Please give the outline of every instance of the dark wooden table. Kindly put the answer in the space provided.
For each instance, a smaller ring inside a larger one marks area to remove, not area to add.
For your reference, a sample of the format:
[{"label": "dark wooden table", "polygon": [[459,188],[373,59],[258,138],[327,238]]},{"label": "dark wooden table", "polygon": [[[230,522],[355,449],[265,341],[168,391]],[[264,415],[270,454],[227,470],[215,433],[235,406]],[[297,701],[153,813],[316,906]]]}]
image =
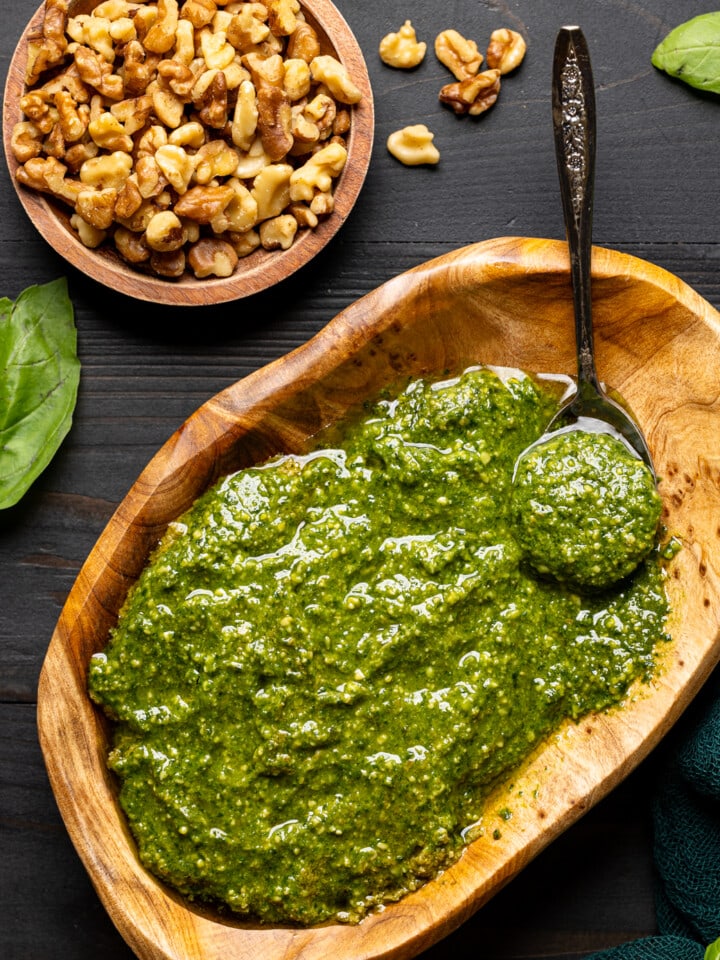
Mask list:
[{"label": "dark wooden table", "polygon": [[[272,291],[217,308],[163,309],[115,295],[66,265],[34,230],[22,211],[4,167],[0,172],[0,294],[14,298],[24,287],[66,275],[75,307],[83,374],[74,425],[56,458],[19,505],[0,514],[0,955],[6,960],[129,960],[132,954],[106,916],[62,826],[46,777],[35,728],[36,685],[46,646],[72,581],[114,508],[152,454],[197,406],[222,388],[305,342],[344,306],[392,276],[435,255],[478,240],[507,235],[563,237],[550,116],[550,70],[555,33],[565,23],[580,23],[591,47],[597,89],[598,145],[594,238],[596,243],[640,256],[675,273],[720,308],[720,228],[717,223],[720,97],[704,96],[654,70],[650,53],[671,27],[710,8],[700,0],[459,0],[447,4],[418,0],[401,4],[378,0],[337,0],[366,54],[376,98],[376,144],[367,183],[355,210],[336,238],[314,262]],[[579,958],[594,950],[654,931],[650,807],[653,781],[662,758],[662,746],[619,788],[569,831],[455,934],[426,953],[428,960],[444,958]],[[436,100],[447,73],[431,53],[415,72],[392,71],[376,55],[379,39],[409,16],[429,46],[439,30],[452,26],[484,45],[492,30],[503,25],[520,30],[528,40],[528,56],[517,74],[506,79],[497,105],[481,119],[457,118]],[[405,168],[389,156],[384,145],[391,130],[418,121],[431,126],[443,158],[438,168]],[[36,0],[3,3],[0,56],[3,72]]]}]

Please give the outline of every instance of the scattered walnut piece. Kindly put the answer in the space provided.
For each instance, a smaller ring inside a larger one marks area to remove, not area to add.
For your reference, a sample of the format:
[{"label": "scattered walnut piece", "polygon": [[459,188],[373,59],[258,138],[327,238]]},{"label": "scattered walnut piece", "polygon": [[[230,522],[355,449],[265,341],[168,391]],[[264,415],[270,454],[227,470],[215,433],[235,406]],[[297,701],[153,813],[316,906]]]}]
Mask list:
[{"label": "scattered walnut piece", "polygon": [[453,29],[448,29],[443,31],[436,37],[434,45],[435,52],[439,61],[450,70],[459,82],[477,75],[483,60],[483,56],[478,50],[476,42],[465,38],[457,31]]},{"label": "scattered walnut piece", "polygon": [[411,166],[427,164],[437,164],[440,159],[440,154],[433,142],[434,134],[423,124],[418,124],[405,127],[389,135],[387,142],[387,148],[394,157],[404,164]]},{"label": "scattered walnut piece", "polygon": [[526,43],[521,34],[510,29],[505,28],[496,30],[491,34],[490,43],[487,50],[487,64],[489,68],[498,69],[503,76],[516,69],[524,58],[526,51]]},{"label": "scattered walnut piece", "polygon": [[[492,32],[487,52],[487,70],[479,72],[484,59],[475,41],[467,39],[454,29],[443,30],[435,38],[434,47],[437,58],[455,77],[456,82],[444,85],[439,92],[440,102],[451,107],[456,114],[478,116],[494,106],[499,94],[501,76],[516,69],[525,57],[526,42],[519,32],[504,28]],[[432,134],[422,124],[403,128],[390,135],[387,143],[389,151],[407,165],[439,162],[439,154],[432,142]],[[424,45],[418,43],[411,23],[408,19],[400,30],[383,37],[380,44],[380,58],[390,66],[415,66],[412,57],[413,45],[423,47],[420,59],[424,56]]]},{"label": "scattered walnut piece", "polygon": [[11,149],[19,165],[16,176],[24,186],[50,194],[71,207],[71,223],[85,245],[113,244],[124,261],[173,280],[189,268],[197,277],[230,275],[239,258],[258,248],[287,249],[299,229],[313,229],[334,210],[333,190],[347,159],[346,137],[361,92],[346,68],[306,20],[299,0],[103,0],[88,12],[68,17],[68,0],[45,0],[43,26],[28,44],[26,87],[20,102],[22,117],[11,134]]},{"label": "scattered walnut piece", "polygon": [[446,85],[440,91],[439,98],[441,102],[451,107],[456,114],[463,114],[478,115],[486,111],[496,103],[500,88],[500,70],[492,69],[483,72],[472,78]]},{"label": "scattered walnut piece", "polygon": [[427,47],[426,43],[417,41],[416,32],[410,20],[406,20],[397,32],[392,32],[383,37],[379,45],[379,54],[382,61],[389,66],[401,69],[409,69],[418,66],[424,59]]}]

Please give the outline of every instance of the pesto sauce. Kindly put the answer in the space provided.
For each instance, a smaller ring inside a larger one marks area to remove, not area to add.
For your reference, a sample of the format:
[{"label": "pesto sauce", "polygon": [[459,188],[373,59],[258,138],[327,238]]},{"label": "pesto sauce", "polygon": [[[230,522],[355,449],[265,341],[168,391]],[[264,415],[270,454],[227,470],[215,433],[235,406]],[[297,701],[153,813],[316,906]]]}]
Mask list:
[{"label": "pesto sauce", "polygon": [[557,404],[554,396],[529,378],[473,369],[440,384],[414,380],[399,396],[377,401],[335,447],[278,459],[225,478],[171,528],[128,597],[106,652],[93,656],[89,676],[90,694],[116,721],[109,764],[121,781],[120,799],[145,866],[186,896],[214,902],[262,922],[358,921],[371,908],[415,889],[461,856],[469,826],[483,816],[483,800],[561,721],[618,703],[635,679],[649,677],[668,610],[657,552],[615,591],[591,598],[526,573],[515,534],[510,501],[513,466],[522,449],[541,435]]},{"label": "pesto sauce", "polygon": [[605,589],[634,571],[640,562],[655,546],[662,505],[653,475],[646,465],[628,450],[622,441],[608,434],[574,429],[558,433],[535,445],[518,460],[513,484],[512,507],[518,541],[527,559],[537,571],[582,588]]}]

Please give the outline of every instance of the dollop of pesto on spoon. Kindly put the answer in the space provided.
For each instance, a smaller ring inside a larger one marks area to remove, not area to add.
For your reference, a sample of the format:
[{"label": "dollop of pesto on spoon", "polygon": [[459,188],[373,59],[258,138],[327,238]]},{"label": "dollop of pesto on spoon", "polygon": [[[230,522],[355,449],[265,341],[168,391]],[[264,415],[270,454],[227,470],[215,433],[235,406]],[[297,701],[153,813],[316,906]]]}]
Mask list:
[{"label": "dollop of pesto on spoon", "polygon": [[530,448],[518,461],[514,479],[512,501],[517,528],[517,539],[528,561],[539,573],[578,587],[602,590],[631,574],[655,546],[662,506],[653,475],[645,463],[632,453],[621,440],[607,433],[568,429],[559,432]]}]

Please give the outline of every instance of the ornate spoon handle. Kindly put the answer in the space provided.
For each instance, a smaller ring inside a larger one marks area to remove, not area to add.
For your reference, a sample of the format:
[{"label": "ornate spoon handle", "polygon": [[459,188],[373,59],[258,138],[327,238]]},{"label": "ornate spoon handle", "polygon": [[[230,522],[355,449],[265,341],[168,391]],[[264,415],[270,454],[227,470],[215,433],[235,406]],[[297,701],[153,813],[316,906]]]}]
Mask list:
[{"label": "ornate spoon handle", "polygon": [[556,40],[553,64],[552,106],[556,153],[566,231],[570,254],[572,283],[575,308],[576,337],[578,358],[578,393],[586,392],[588,386],[600,390],[594,363],[591,305],[591,248],[596,132],[594,87],[588,47],[581,29],[576,26],[561,27]]}]

